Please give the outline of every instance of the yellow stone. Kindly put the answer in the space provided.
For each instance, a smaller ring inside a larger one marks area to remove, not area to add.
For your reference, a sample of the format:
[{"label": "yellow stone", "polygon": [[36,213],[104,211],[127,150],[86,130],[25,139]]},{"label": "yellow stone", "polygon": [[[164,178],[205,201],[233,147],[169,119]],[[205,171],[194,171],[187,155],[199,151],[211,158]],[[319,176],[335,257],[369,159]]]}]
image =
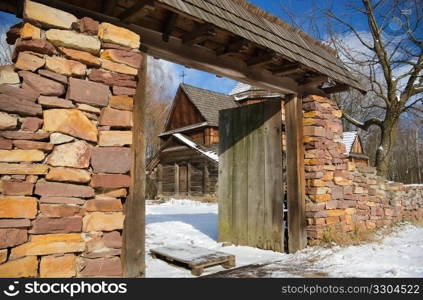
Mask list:
[{"label": "yellow stone", "polygon": [[345,215],[345,221],[347,225],[349,225],[353,224],[353,220],[351,215]]},{"label": "yellow stone", "polygon": [[330,194],[322,194],[320,195],[311,195],[309,196],[312,201],[317,202],[317,203],[330,201],[332,199]]},{"label": "yellow stone", "polygon": [[133,108],[133,98],[128,96],[122,95],[118,95],[120,96],[112,96],[109,101],[109,104],[112,108],[124,110],[130,110],[130,112]]},{"label": "yellow stone", "polygon": [[32,52],[25,51],[19,53],[18,56],[15,66],[18,69],[22,70],[26,70],[34,72],[45,65],[45,60],[41,55],[41,57],[38,55]]},{"label": "yellow stone", "polygon": [[7,249],[4,249],[0,250],[0,264],[6,261],[7,259],[7,255],[8,251]]},{"label": "yellow stone", "polygon": [[96,199],[104,199],[117,198],[126,197],[127,195],[127,190],[124,188],[119,188],[121,189],[116,189],[108,190],[108,189],[101,191],[101,193],[96,195]]},{"label": "yellow stone", "polygon": [[313,118],[321,116],[321,113],[318,111],[308,111],[310,112],[305,112],[303,116],[305,117],[303,118]]},{"label": "yellow stone", "polygon": [[103,42],[108,42],[117,44],[131,48],[137,49],[140,45],[140,36],[137,34],[127,29],[120,27],[114,25],[109,23],[100,23],[98,30],[98,35]]},{"label": "yellow stone", "polygon": [[132,143],[132,132],[130,131],[100,131],[99,134],[99,146],[120,146],[131,145]]},{"label": "yellow stone", "polygon": [[339,185],[346,186],[352,185],[352,180],[350,180],[340,177],[334,177],[334,180],[335,184]]},{"label": "yellow stone", "polygon": [[124,216],[121,212],[115,213],[110,213],[94,212],[84,216],[83,221],[83,232],[102,231],[110,231],[123,229]]},{"label": "yellow stone", "polygon": [[0,162],[37,162],[41,161],[45,158],[45,154],[41,151],[37,150],[0,150]]},{"label": "yellow stone", "polygon": [[332,115],[334,115],[336,117],[341,118],[342,116],[342,111],[340,110],[334,110],[333,112],[332,110]]},{"label": "yellow stone", "polygon": [[354,215],[356,213],[356,209],[354,208],[346,208],[345,211],[346,214],[349,215]]},{"label": "yellow stone", "polygon": [[354,162],[347,162],[347,167],[348,171],[354,171],[356,170],[356,166]]},{"label": "yellow stone", "polygon": [[37,211],[37,199],[32,197],[20,197],[4,196],[0,196],[0,218],[27,218],[32,219],[36,217]]},{"label": "yellow stone", "polygon": [[26,0],[24,6],[24,10],[23,14],[25,20],[32,20],[48,26],[49,27],[61,28],[66,29],[70,29],[73,22],[77,22],[78,20],[75,16],[69,13],[32,1]]},{"label": "yellow stone", "polygon": [[338,216],[329,216],[331,217],[327,217],[326,220],[326,224],[330,225],[331,224],[336,224],[340,222],[340,220]]},{"label": "yellow stone", "polygon": [[333,180],[334,174],[334,172],[327,172],[323,175],[322,179],[326,181],[330,181]]},{"label": "yellow stone", "polygon": [[78,169],[62,167],[57,167],[55,168],[51,168],[49,172],[46,176],[47,181],[48,180],[55,181],[67,182],[82,183],[86,183],[90,182],[91,178],[91,174],[87,171],[82,169]]},{"label": "yellow stone", "polygon": [[328,210],[326,211],[328,216],[341,216],[345,215],[345,210],[339,209],[341,210],[334,209],[336,210]]},{"label": "yellow stone", "polygon": [[21,29],[20,32],[20,37],[23,39],[40,39],[41,37],[41,29],[29,23],[25,23]]},{"label": "yellow stone", "polygon": [[40,255],[57,254],[77,252],[83,252],[85,248],[85,243],[83,239],[80,234],[73,233],[71,234],[58,234],[36,235],[32,235],[31,241],[16,247],[12,249],[10,257],[15,258],[32,255]]},{"label": "yellow stone", "polygon": [[326,186],[326,182],[322,180],[316,179],[312,179],[314,180],[308,180],[308,186],[319,187],[324,187]]},{"label": "yellow stone", "polygon": [[66,48],[62,47],[59,47],[60,52],[64,54],[67,58],[78,61],[86,65],[100,67],[101,63],[100,59],[88,52],[71,49]]},{"label": "yellow stone", "polygon": [[5,175],[3,174],[12,175],[39,175],[46,174],[49,169],[49,166],[42,164],[16,164],[0,163],[0,174]]},{"label": "yellow stone", "polygon": [[136,68],[130,67],[126,65],[109,61],[110,60],[101,59],[101,67],[108,70],[115,72],[120,73],[131,75],[137,75],[138,71]]},{"label": "yellow stone", "polygon": [[54,45],[58,47],[65,47],[88,52],[96,55],[99,53],[101,46],[100,40],[96,37],[74,32],[73,31],[65,30],[51,29],[45,32],[46,39]]},{"label": "yellow stone", "polygon": [[36,256],[29,256],[20,259],[9,261],[7,263],[0,265],[0,278],[9,278],[32,277],[36,277],[38,270],[38,260]]},{"label": "yellow stone", "polygon": [[67,254],[60,256],[56,255],[48,256],[42,256],[40,264],[40,278],[68,278],[72,277],[76,275],[76,260],[74,254]]},{"label": "yellow stone", "polygon": [[86,66],[80,62],[59,57],[46,57],[46,65],[45,67],[49,70],[63,75],[70,76],[84,76],[86,73]]}]

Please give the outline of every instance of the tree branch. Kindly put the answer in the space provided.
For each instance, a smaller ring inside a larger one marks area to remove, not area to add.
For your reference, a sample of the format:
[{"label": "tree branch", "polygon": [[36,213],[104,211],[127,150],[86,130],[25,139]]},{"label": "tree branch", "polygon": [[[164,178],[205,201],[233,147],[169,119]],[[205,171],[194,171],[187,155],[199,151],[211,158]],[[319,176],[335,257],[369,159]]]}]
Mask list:
[{"label": "tree branch", "polygon": [[383,121],[378,118],[372,118],[367,120],[363,123],[355,119],[343,111],[342,112],[342,117],[349,122],[355,126],[361,129],[366,131],[368,130],[370,126],[375,125],[380,127],[382,129]]}]

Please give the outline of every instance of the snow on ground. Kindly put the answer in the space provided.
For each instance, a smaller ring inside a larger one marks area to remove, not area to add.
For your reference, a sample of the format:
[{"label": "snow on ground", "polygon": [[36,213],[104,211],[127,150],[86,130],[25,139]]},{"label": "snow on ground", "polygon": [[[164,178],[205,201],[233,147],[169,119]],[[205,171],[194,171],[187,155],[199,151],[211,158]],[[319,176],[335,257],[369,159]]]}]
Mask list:
[{"label": "snow on ground", "polygon": [[[253,277],[313,277],[318,276],[341,277],[423,277],[423,228],[407,224],[397,228],[394,232],[386,237],[380,242],[369,243],[357,246],[324,248],[318,247],[310,247],[294,254],[288,254],[272,252],[249,247],[234,246],[224,247],[217,241],[217,204],[204,203],[187,200],[171,200],[161,204],[148,203],[146,210],[147,218],[146,235],[147,254],[150,248],[174,245],[193,245],[229,253],[235,255],[237,267],[260,263],[261,267],[249,268],[247,272]],[[174,266],[158,259],[153,259],[149,254],[146,259],[147,265],[147,277],[193,277],[189,270]],[[205,269],[204,275],[222,271],[223,267],[218,266]]]}]

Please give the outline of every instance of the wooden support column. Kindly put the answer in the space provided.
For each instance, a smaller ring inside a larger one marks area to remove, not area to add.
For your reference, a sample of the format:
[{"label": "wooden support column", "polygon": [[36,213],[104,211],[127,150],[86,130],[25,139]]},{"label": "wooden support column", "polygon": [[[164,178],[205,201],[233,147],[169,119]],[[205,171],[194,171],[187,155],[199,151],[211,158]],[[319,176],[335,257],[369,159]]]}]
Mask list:
[{"label": "wooden support column", "polygon": [[180,192],[179,191],[180,178],[179,177],[179,166],[176,162],[174,166],[175,176],[175,182],[174,191],[175,195],[179,195]]},{"label": "wooden support column", "polygon": [[286,135],[287,157],[287,182],[288,204],[288,246],[290,254],[306,247],[307,243],[306,227],[305,208],[305,180],[304,157],[303,128],[302,99],[294,95],[288,95],[285,103],[286,113]]},{"label": "wooden support column", "polygon": [[157,168],[157,185],[158,183],[157,191],[157,195],[162,195],[163,191],[163,168],[161,164],[159,164]]},{"label": "wooden support column", "polygon": [[133,134],[132,157],[133,161],[131,173],[132,184],[130,190],[130,194],[125,203],[125,217],[123,235],[123,239],[122,260],[124,276],[134,278],[145,277],[145,181],[145,145],[144,134],[145,112],[146,90],[147,66],[147,56],[143,55],[141,65],[138,72],[138,83],[136,93],[134,97],[133,120]]},{"label": "wooden support column", "polygon": [[192,167],[190,163],[188,161],[187,166],[187,196],[190,196],[191,194],[191,181]]},{"label": "wooden support column", "polygon": [[207,162],[204,166],[203,173],[203,194],[208,194],[210,193],[209,182],[209,172]]}]

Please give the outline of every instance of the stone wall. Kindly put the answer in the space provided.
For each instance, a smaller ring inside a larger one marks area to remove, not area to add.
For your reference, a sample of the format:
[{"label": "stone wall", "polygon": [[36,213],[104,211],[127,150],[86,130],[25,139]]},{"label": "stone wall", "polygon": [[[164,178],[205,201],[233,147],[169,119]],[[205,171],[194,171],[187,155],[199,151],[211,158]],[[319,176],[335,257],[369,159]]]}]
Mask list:
[{"label": "stone wall", "polygon": [[390,182],[384,178],[376,175],[376,169],[365,164],[356,164],[349,161],[342,140],[343,132],[341,118],[342,114],[333,100],[316,96],[308,96],[304,101],[303,107],[304,113],[304,138],[305,152],[306,204],[307,232],[309,245],[319,244],[328,230],[347,232],[370,230],[405,220],[423,220],[423,186],[407,186],[400,183]]},{"label": "stone wall", "polygon": [[140,38],[137,34],[110,24],[97,22],[89,18],[77,19],[74,15],[26,0],[23,22],[13,27],[8,34],[8,43],[15,44],[14,65],[1,67],[0,74],[0,277],[63,277],[122,276],[120,257],[124,216],[123,207],[130,183],[132,128],[132,105],[137,83],[137,70],[143,57],[139,52]]}]

